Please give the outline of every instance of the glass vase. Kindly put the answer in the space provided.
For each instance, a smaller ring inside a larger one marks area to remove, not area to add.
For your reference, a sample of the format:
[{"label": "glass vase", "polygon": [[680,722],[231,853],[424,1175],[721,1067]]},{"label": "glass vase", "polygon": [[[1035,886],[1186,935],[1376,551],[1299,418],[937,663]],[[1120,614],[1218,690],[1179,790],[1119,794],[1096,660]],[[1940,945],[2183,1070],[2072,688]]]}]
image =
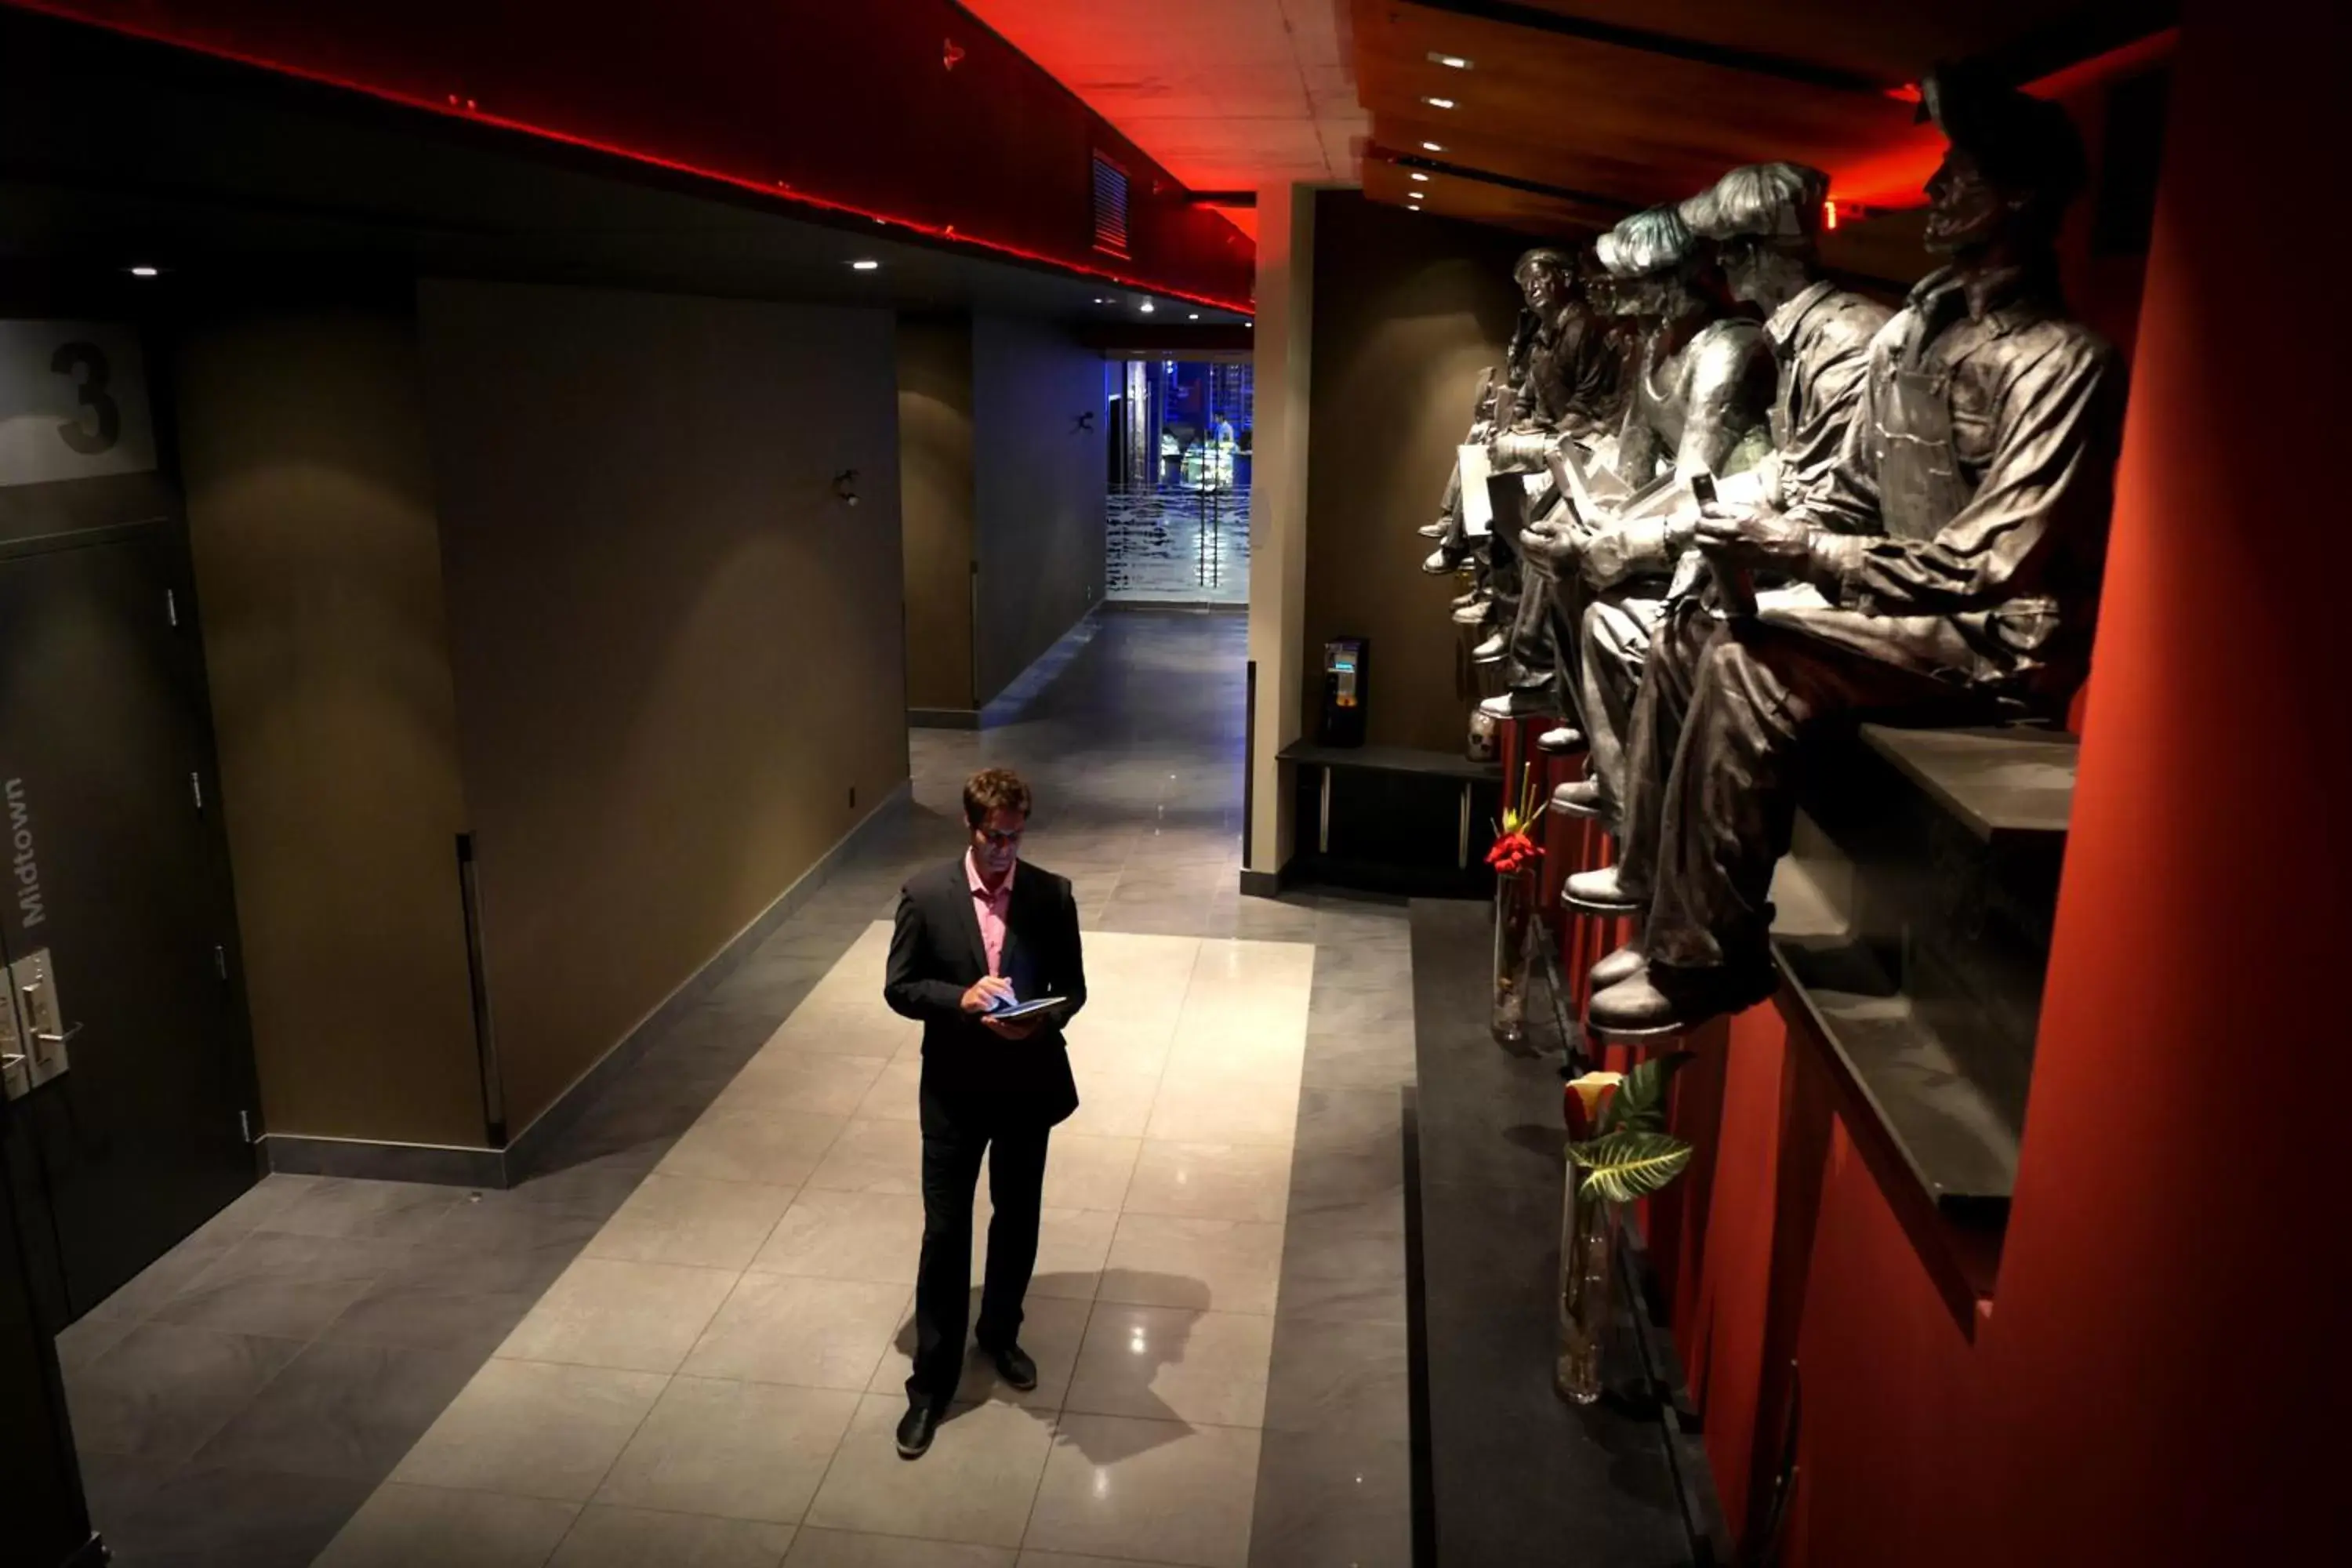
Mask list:
[{"label": "glass vase", "polygon": [[1516,1047],[1526,1039],[1526,1000],[1540,922],[1537,913],[1538,877],[1532,870],[1501,874],[1496,877],[1490,1033],[1498,1044]]},{"label": "glass vase", "polygon": [[1613,1243],[1612,1205],[1586,1193],[1582,1170],[1571,1163],[1567,1166],[1561,1247],[1559,1348],[1555,1379],[1557,1393],[1572,1403],[1590,1405],[1601,1396],[1601,1351],[1608,1329]]}]

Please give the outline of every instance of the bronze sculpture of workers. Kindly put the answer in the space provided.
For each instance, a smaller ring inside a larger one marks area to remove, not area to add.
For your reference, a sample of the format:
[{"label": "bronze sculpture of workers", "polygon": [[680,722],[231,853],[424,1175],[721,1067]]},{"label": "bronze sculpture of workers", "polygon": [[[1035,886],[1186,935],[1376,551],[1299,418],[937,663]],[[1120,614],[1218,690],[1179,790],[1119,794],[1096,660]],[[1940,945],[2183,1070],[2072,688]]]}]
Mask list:
[{"label": "bronze sculpture of workers", "polygon": [[[1778,366],[1769,425],[1772,448],[1758,467],[1758,491],[1768,509],[1784,511],[1824,483],[1860,400],[1871,342],[1892,314],[1885,305],[1819,277],[1818,237],[1829,177],[1817,170],[1786,162],[1736,168],[1677,210],[1693,232],[1709,244],[1730,297],[1765,312],[1763,334]],[[1561,785],[1553,795],[1553,809],[1616,821],[1622,795],[1622,759],[1647,642],[1632,644],[1639,626],[1598,601],[1585,613],[1580,666],[1586,678],[1583,709],[1594,737],[1592,777]],[[1651,636],[1705,637],[1707,607],[1688,592],[1672,595]],[[1664,547],[1672,553],[1686,550],[1696,535],[1695,511],[1664,520]],[[1794,584],[1766,593],[1767,603],[1822,602],[1811,589]],[[1678,586],[1702,585],[1687,577]]]},{"label": "bronze sculpture of workers", "polygon": [[1629,973],[1591,999],[1595,1029],[1622,1037],[1674,1033],[1769,994],[1769,879],[1790,839],[1801,747],[1822,732],[1865,719],[1918,726],[2059,710],[2086,673],[2119,441],[2124,374],[2114,349],[2067,313],[2055,281],[2054,232],[2085,175],[2081,141],[2062,110],[1977,74],[1944,72],[1924,83],[1926,104],[1950,144],[1928,188],[1927,244],[1950,262],[1921,281],[1873,345],[1860,405],[1842,451],[1820,487],[1780,513],[1752,507],[1712,509],[1699,523],[1699,547],[1725,568],[1776,572],[1820,590],[1826,603],[1727,618],[1696,647],[1660,645],[1634,705],[1621,865],[1570,879],[1578,904],[1645,911],[1642,953]]},{"label": "bronze sculpture of workers", "polygon": [[[1541,459],[1528,460],[1524,454],[1549,445],[1551,437],[1587,440],[1601,431],[1619,403],[1622,358],[1590,302],[1586,284],[1570,255],[1543,247],[1523,255],[1513,271],[1538,324],[1517,418],[1494,445],[1496,473],[1538,471]],[[1519,557],[1517,580],[1496,596],[1496,631],[1473,651],[1473,658],[1481,663],[1501,661],[1531,618],[1541,621],[1543,595],[1552,591],[1549,564],[1542,556],[1514,551]],[[1494,547],[1498,554],[1517,543],[1498,526]],[[1523,455],[1516,458],[1503,456],[1514,447]]]},{"label": "bronze sculpture of workers", "polygon": [[[1774,377],[1771,352],[1757,323],[1730,314],[1689,227],[1672,207],[1635,214],[1601,237],[1595,251],[1647,328],[1613,458],[1614,472],[1634,492],[1695,472],[1726,473],[1751,467],[1766,447]],[[1530,638],[1509,690],[1483,706],[1499,719],[1533,711],[1573,710],[1582,726],[1601,792],[1614,799],[1625,725],[1651,629],[1659,615],[1680,553],[1664,515],[1612,510],[1530,531],[1525,545],[1530,558],[1549,558],[1558,585],[1546,608],[1549,639]],[[1553,652],[1550,668],[1535,662],[1547,647]],[[1533,618],[1524,605],[1518,626]]]}]

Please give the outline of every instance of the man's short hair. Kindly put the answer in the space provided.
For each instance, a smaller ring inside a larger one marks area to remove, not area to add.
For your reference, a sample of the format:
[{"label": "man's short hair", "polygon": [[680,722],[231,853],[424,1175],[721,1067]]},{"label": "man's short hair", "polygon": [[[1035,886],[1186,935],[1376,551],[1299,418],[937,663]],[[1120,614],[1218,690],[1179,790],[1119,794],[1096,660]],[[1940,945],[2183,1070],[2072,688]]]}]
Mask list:
[{"label": "man's short hair", "polygon": [[991,768],[971,774],[963,787],[962,797],[968,826],[976,828],[982,826],[993,812],[1003,810],[1027,817],[1033,805],[1030,789],[1017,773],[1009,769]]}]

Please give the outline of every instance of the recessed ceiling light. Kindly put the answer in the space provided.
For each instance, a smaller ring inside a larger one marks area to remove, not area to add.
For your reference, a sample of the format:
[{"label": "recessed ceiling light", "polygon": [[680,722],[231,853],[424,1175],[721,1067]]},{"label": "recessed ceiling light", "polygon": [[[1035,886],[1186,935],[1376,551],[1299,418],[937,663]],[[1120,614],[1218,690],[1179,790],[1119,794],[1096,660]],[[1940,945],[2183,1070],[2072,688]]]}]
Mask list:
[{"label": "recessed ceiling light", "polygon": [[1193,321],[1198,321],[1201,318],[1198,312],[1188,314],[1188,320]]},{"label": "recessed ceiling light", "polygon": [[1431,51],[1426,57],[1431,62],[1449,68],[1470,69],[1474,62],[1464,57]]},{"label": "recessed ceiling light", "polygon": [[1153,313],[1156,308],[1153,302],[1148,300],[1141,303],[1139,309],[1142,313]]},{"label": "recessed ceiling light", "polygon": [[1435,97],[1423,97],[1422,101],[1428,106],[1443,110],[1450,110],[1455,107],[1455,101],[1450,99]]},{"label": "recessed ceiling light", "polygon": [[877,270],[882,264],[877,260],[870,259],[857,259],[850,264],[855,270],[863,271]]},{"label": "recessed ceiling light", "polygon": [[159,269],[153,266],[133,266],[128,269],[132,276],[144,279],[152,279],[159,276]]},{"label": "recessed ceiling light", "polygon": [[1425,141],[1421,144],[1423,150],[1433,153],[1442,153],[1445,150],[1441,144]]},{"label": "recessed ceiling light", "polygon": [[1426,184],[1429,180],[1429,175],[1420,172],[1412,172],[1410,177],[1414,183]]}]

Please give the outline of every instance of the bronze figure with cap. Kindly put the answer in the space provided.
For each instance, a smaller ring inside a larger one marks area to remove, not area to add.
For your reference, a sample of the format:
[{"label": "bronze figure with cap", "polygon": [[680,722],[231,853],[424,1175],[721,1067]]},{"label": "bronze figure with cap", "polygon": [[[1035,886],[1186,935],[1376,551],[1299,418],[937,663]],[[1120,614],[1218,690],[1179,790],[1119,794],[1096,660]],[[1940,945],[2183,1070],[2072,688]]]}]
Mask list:
[{"label": "bronze figure with cap", "polygon": [[1698,526],[1699,547],[1726,568],[1777,572],[1819,590],[1823,602],[1726,619],[1697,644],[1654,649],[1633,712],[1620,866],[1570,879],[1579,903],[1643,914],[1643,948],[1624,975],[1592,997],[1595,1029],[1624,1037],[1676,1032],[1769,994],[1769,881],[1790,837],[1807,743],[1863,719],[1919,726],[2060,712],[2086,671],[2119,438],[2124,375],[2113,348],[2067,313],[2054,277],[2057,222],[2084,179],[2081,142],[2062,110],[1976,73],[1943,73],[1925,83],[1925,98],[1950,148],[1929,185],[1928,245],[1948,256],[1874,341],[1858,408],[1838,457],[1818,486],[1781,511],[1753,505],[1713,508]]}]

